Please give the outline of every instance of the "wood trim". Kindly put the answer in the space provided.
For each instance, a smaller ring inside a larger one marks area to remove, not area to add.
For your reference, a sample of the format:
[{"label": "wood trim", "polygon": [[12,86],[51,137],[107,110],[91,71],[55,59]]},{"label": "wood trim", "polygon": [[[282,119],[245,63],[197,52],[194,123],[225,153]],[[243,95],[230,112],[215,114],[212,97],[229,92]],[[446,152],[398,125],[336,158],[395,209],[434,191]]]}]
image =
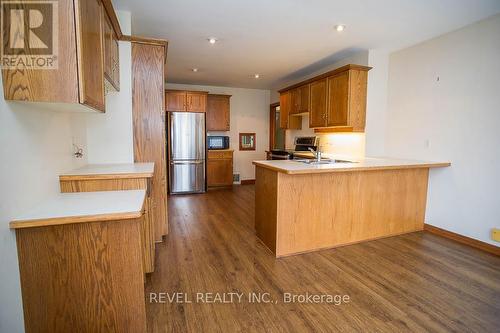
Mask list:
[{"label": "wood trim", "polygon": [[274,146],[275,141],[276,113],[276,108],[279,104],[279,101],[278,103],[274,103],[270,105],[270,112],[269,117],[270,115],[269,122],[269,140],[268,145],[269,143],[269,151],[272,151]]},{"label": "wood trim", "polygon": [[[207,91],[200,91],[188,90],[170,89],[165,89],[165,92],[181,92],[190,93],[203,94],[207,94],[208,96],[209,92]],[[232,96],[230,95],[218,95],[221,96]],[[216,95],[214,94],[209,94],[212,95]]]},{"label": "wood trim", "polygon": [[226,94],[214,94],[207,92],[210,96],[226,97],[232,97],[232,95]]},{"label": "wood trim", "polygon": [[165,47],[167,47],[168,43],[168,40],[145,37],[132,35],[122,35],[123,36],[119,40],[139,43],[153,45],[159,45]]},{"label": "wood trim", "polygon": [[241,185],[250,185],[255,184],[255,181],[257,180],[253,179],[248,179],[244,180],[241,180]]},{"label": "wood trim", "polygon": [[338,74],[339,73],[352,69],[359,70],[369,71],[372,67],[365,66],[353,64],[350,64],[343,66],[333,70],[314,77],[300,82],[287,87],[277,91],[281,93],[288,91],[306,84],[308,84],[321,79]]},{"label": "wood trim", "polygon": [[155,173],[151,173],[145,172],[147,173],[132,173],[110,174],[96,174],[74,175],[60,175],[59,178],[60,181],[68,181],[89,180],[96,180],[119,179],[131,179],[152,178]]},{"label": "wood trim", "polygon": [[[122,35],[122,36],[119,40],[132,42],[134,43],[152,45],[156,45],[164,47],[164,63],[166,64],[167,59],[168,45],[168,40],[162,39],[151,38],[138,36],[126,35]],[[166,77],[166,66],[165,66],[163,75]]]},{"label": "wood trim", "polygon": [[328,133],[347,132],[354,132],[352,126],[334,126],[336,127],[318,128],[314,128],[314,132],[317,133]]},{"label": "wood trim", "polygon": [[485,242],[481,241],[465,236],[434,226],[428,224],[424,224],[424,231],[446,238],[447,238],[460,243],[492,254],[500,257],[500,247],[489,244]]},{"label": "wood trim", "polygon": [[121,30],[117,16],[112,4],[112,0],[101,0],[101,1],[106,12],[108,16],[114,31],[119,41],[122,38],[123,34]]},{"label": "wood trim", "polygon": [[435,163],[400,165],[378,166],[366,166],[360,167],[360,166],[336,168],[320,169],[321,168],[307,169],[309,168],[291,170],[282,168],[281,167],[266,163],[267,161],[262,162],[260,161],[253,161],[252,164],[256,165],[256,166],[286,174],[292,175],[307,174],[330,173],[354,172],[361,171],[371,171],[392,170],[413,169],[430,168],[447,167],[452,164],[447,162],[443,163]]},{"label": "wood trim", "polygon": [[107,214],[103,214],[80,216],[68,216],[57,218],[38,219],[22,220],[17,220],[10,222],[9,227],[11,229],[17,229],[37,227],[42,227],[59,225],[72,224],[91,222],[105,222],[112,221],[133,219],[140,218],[143,214],[143,210],[139,211]]},{"label": "wood trim", "polygon": [[[239,133],[239,150],[242,151],[255,151],[256,149],[256,133]],[[241,143],[242,137],[245,136],[253,136],[254,140],[254,144],[253,147],[249,148],[244,148]]]}]

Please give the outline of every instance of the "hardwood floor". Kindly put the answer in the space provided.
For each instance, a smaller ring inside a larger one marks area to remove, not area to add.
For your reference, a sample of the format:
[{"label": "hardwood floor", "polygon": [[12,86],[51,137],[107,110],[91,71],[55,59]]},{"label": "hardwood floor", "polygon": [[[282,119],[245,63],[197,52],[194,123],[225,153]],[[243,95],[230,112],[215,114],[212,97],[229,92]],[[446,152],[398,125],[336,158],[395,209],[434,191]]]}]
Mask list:
[{"label": "hardwood floor", "polygon": [[[148,328],[150,332],[310,332],[360,331],[369,332],[446,332],[450,331],[497,332],[500,325],[500,258],[425,232],[416,233],[275,260],[271,253],[256,237],[254,231],[254,185],[210,191],[206,194],[169,197],[169,216],[171,231],[164,243],[157,245],[156,270],[148,279],[146,286]],[[284,293],[349,295],[350,301],[341,305],[292,303],[283,302]],[[245,293],[240,302],[211,304],[196,302],[196,293],[232,293]],[[149,293],[185,293],[191,303],[175,302],[149,303]],[[248,292],[270,293],[271,303],[249,303]]]}]

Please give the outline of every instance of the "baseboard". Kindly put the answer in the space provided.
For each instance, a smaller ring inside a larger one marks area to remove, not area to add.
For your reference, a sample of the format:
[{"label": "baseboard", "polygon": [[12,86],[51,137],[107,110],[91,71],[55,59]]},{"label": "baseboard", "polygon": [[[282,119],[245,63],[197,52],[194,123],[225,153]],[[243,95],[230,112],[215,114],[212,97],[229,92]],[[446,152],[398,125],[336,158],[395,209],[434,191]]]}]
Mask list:
[{"label": "baseboard", "polygon": [[241,185],[248,185],[255,184],[255,179],[248,179],[244,180],[241,180]]},{"label": "baseboard", "polygon": [[495,246],[481,241],[446,230],[428,224],[424,224],[424,230],[430,233],[441,236],[472,247],[495,255],[500,257],[500,247]]}]

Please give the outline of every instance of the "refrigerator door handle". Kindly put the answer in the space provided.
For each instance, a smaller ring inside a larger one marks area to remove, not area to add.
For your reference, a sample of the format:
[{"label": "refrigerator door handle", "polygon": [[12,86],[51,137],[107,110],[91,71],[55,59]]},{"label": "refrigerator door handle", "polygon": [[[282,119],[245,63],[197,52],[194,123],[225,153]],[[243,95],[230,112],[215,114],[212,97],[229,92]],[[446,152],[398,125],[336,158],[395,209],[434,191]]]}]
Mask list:
[{"label": "refrigerator door handle", "polygon": [[172,161],[171,164],[182,165],[197,164],[201,164],[205,162],[203,160],[199,160],[197,161]]}]

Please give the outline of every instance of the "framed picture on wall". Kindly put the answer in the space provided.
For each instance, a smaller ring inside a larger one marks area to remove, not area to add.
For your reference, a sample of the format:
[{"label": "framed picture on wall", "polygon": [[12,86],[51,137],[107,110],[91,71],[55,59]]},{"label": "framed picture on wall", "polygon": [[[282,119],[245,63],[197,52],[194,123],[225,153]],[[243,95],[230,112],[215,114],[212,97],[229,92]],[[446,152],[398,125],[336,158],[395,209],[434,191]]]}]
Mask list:
[{"label": "framed picture on wall", "polygon": [[244,150],[242,151],[249,150],[256,150],[255,145],[255,133],[239,133],[239,151]]}]

